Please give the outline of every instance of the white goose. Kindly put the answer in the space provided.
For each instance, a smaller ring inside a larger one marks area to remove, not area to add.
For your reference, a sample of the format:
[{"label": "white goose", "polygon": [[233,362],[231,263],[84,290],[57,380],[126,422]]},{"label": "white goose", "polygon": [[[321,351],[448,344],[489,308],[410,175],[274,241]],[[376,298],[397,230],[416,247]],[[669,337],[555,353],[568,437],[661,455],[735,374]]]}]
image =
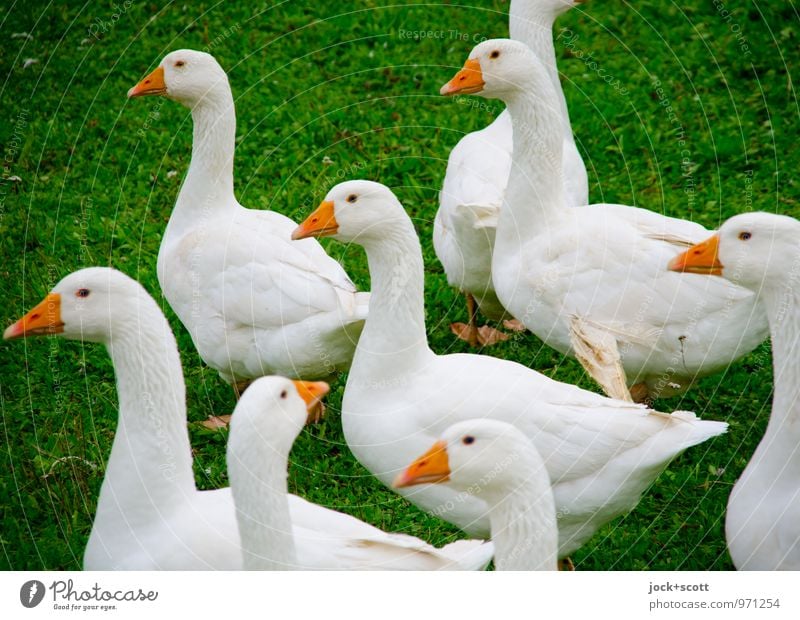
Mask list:
[{"label": "white goose", "polygon": [[492,555],[492,546],[478,541],[459,541],[438,550],[414,537],[387,533],[344,515],[339,515],[335,529],[318,531],[315,538],[293,528],[287,492],[287,463],[292,445],[305,424],[309,411],[290,380],[279,377],[267,377],[256,380],[238,402],[232,421],[227,453],[228,468],[242,542],[245,569],[268,570],[304,569],[324,564],[336,569],[365,568],[365,556],[370,558],[369,568],[394,570],[480,569],[487,565]]},{"label": "white goose", "polygon": [[530,440],[515,427],[504,422],[482,419],[458,423],[448,428],[430,450],[413,462],[394,482],[395,487],[400,488],[425,483],[447,483],[458,491],[479,496],[488,504],[492,541],[495,547],[494,565],[497,570],[556,570],[558,565],[558,531],[554,498],[545,464]]},{"label": "white goose", "polygon": [[[138,283],[122,273],[108,268],[87,268],[66,276],[41,303],[3,333],[5,339],[56,333],[68,338],[105,344],[115,369],[119,402],[118,425],[97,504],[97,510],[83,559],[86,570],[234,570],[242,567],[243,560],[231,488],[199,492],[195,486],[186,417],[184,384],[179,355],[170,327],[157,304]],[[313,569],[357,568],[362,569],[405,568],[481,568],[491,557],[492,548],[477,541],[459,541],[439,550],[409,536],[386,534],[358,519],[312,504],[296,496],[280,497],[288,508],[297,544],[298,567]],[[317,384],[296,383],[312,407],[323,391]]]},{"label": "white goose", "polygon": [[128,92],[128,96],[163,95],[191,109],[194,126],[192,160],[162,240],[158,258],[158,278],[165,297],[189,332],[202,359],[235,387],[262,375],[273,374],[310,379],[324,377],[348,367],[368,308],[368,293],[358,293],[342,267],[315,241],[297,246],[288,240],[296,223],[279,213],[243,208],[234,195],[233,169],[236,123],[234,103],[226,73],[211,55],[193,50],[179,50],[165,56],[158,68]]},{"label": "white goose", "polygon": [[768,331],[765,313],[752,292],[722,279],[680,275],[664,270],[664,263],[684,249],[711,234],[702,226],[634,207],[600,204],[570,209],[559,179],[563,147],[557,110],[550,103],[556,95],[546,68],[525,45],[506,39],[484,41],[473,49],[464,68],[441,91],[447,95],[467,92],[505,101],[513,123],[514,161],[497,231],[492,268],[495,290],[506,309],[542,340],[562,353],[575,355],[611,396],[628,398],[627,385],[634,385],[638,400],[686,390],[696,377],[722,370],[762,342]]},{"label": "white goose", "polygon": [[[686,448],[725,432],[727,424],[699,420],[691,413],[662,414],[633,403],[615,400],[551,379],[520,364],[483,355],[458,354],[438,356],[429,348],[425,331],[423,259],[419,241],[408,215],[392,192],[383,185],[366,181],[348,181],[333,188],[319,207],[294,233],[294,237],[325,236],[362,245],[366,250],[372,285],[370,312],[350,370],[342,406],[342,423],[348,446],[363,465],[389,487],[398,473],[435,441],[451,424],[466,419],[491,418],[514,424],[531,440],[547,465],[560,515],[560,555],[566,555],[579,547],[605,522],[634,508],[642,494],[674,456]],[[417,505],[453,523],[474,536],[487,536],[489,529],[487,503],[439,484],[397,491]]]},{"label": "white goose", "polygon": [[774,393],[771,416],[764,436],[731,493],[727,506],[726,539],[734,565],[741,570],[800,570],[800,433],[800,369],[797,363],[800,351],[800,222],[789,217],[766,213],[750,213],[732,217],[721,226],[719,233],[673,260],[669,266],[672,270],[700,274],[719,275],[755,292],[764,303],[769,320],[773,351]]},{"label": "white goose", "polygon": [[[491,276],[492,253],[498,219],[511,168],[512,154],[512,125],[508,111],[503,111],[492,124],[481,130],[465,135],[451,151],[439,200],[440,204],[434,223],[433,241],[436,254],[443,266],[449,284],[466,295],[469,319],[468,324],[455,323],[450,326],[456,335],[472,344],[490,344],[504,337],[501,332],[490,327],[477,325],[477,307],[489,319],[497,321],[505,317],[505,311],[495,292]],[[546,68],[553,86],[554,98],[551,104],[560,111],[564,153],[563,174],[559,174],[568,206],[580,206],[588,203],[588,177],[583,160],[575,144],[566,103],[558,75],[552,29],[557,17],[581,2],[570,0],[511,0],[509,12],[509,26],[511,38],[520,41],[531,48]]]}]

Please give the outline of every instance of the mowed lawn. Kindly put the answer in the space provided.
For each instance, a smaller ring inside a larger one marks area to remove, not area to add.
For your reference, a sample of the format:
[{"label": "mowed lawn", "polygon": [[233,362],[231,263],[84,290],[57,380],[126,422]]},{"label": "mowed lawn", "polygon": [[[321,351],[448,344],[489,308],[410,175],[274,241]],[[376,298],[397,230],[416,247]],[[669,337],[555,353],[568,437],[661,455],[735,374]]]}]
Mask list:
[{"label": "mowed lawn", "polygon": [[[33,0],[5,4],[0,24],[2,181],[0,185],[0,246],[2,250],[2,323],[6,326],[39,301],[61,276],[84,266],[111,265],[138,279],[161,303],[177,335],[183,359],[197,484],[206,489],[227,485],[224,431],[209,431],[198,424],[210,414],[230,413],[234,393],[200,362],[189,337],[161,297],[154,270],[161,236],[190,160],[192,132],[189,111],[159,97],[127,101],[126,92],[171,50],[185,47],[211,51],[228,71],[237,106],[236,192],[244,206],[276,210],[302,220],[336,182],[350,178],[377,179],[393,188],[415,221],[425,254],[428,333],[432,348],[440,353],[468,350],[449,333],[448,323],[465,318],[464,301],[448,284],[431,244],[432,225],[448,154],[462,134],[486,126],[503,104],[474,98],[446,99],[437,94],[478,40],[507,35],[507,1],[406,3],[390,1],[221,3],[91,2],[48,3]],[[796,185],[798,104],[791,71],[798,64],[798,14],[790,2],[591,1],[561,17],[556,27],[556,50],[575,135],[589,171],[591,201],[633,204],[714,227],[734,213],[755,209],[800,216]],[[79,569],[116,423],[116,397],[112,368],[103,347],[51,338],[3,343],[0,353],[0,569]],[[726,498],[765,429],[770,407],[772,370],[768,343],[721,374],[706,378],[685,396],[656,403],[661,410],[688,409],[705,418],[729,421],[730,433],[687,452],[668,468],[634,511],[608,525],[573,557],[577,569],[731,569],[723,530]],[[387,530],[407,532],[439,545],[463,535],[444,522],[424,514],[377,483],[352,457],[343,439],[339,414],[345,376],[333,382],[326,422],[305,431],[295,446],[289,474],[292,490],[316,502],[353,514]],[[574,361],[561,357],[529,334],[517,334],[490,354],[520,362],[563,381],[597,390]],[[362,250],[325,242],[364,291],[370,286]]]}]

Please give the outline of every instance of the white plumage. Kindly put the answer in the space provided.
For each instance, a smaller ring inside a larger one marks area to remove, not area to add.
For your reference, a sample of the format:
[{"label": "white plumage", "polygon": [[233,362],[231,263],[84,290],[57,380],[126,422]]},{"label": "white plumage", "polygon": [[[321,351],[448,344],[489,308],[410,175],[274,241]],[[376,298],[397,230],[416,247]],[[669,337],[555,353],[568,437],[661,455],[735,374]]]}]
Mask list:
[{"label": "white plumage", "polygon": [[[88,268],[69,275],[60,281],[45,302],[5,331],[5,339],[44,333],[44,326],[71,339],[101,342],[108,348],[115,370],[119,400],[118,424],[101,489],[93,525],[84,556],[85,570],[237,570],[244,564],[231,488],[199,492],[195,485],[187,426],[184,383],[179,355],[172,332],[157,304],[135,280],[109,268]],[[483,568],[491,557],[492,547],[479,541],[459,541],[438,550],[414,537],[386,533],[353,517],[308,502],[295,495],[281,496],[297,545],[297,567],[308,569],[396,569]],[[285,458],[281,470],[264,474],[286,478]],[[31,316],[40,321],[42,329],[32,331]],[[257,390],[243,405],[258,401],[260,394]]]},{"label": "white plumage", "polygon": [[191,335],[200,357],[230,383],[244,382],[263,375],[274,374],[311,379],[324,377],[348,368],[368,307],[368,293],[358,293],[342,267],[314,240],[298,244],[291,243],[290,234],[296,223],[276,212],[247,209],[239,204],[233,192],[233,163],[236,122],[233,99],[226,74],[211,55],[191,50],[179,50],[166,55],[156,71],[129,92],[129,96],[156,94],[174,99],[191,109],[194,125],[193,158],[166,230],[158,256],[158,278],[165,297]]},{"label": "white plumage", "polygon": [[[611,399],[549,378],[518,363],[481,355],[436,355],[429,349],[425,330],[422,252],[412,223],[393,193],[383,185],[366,181],[350,181],[332,188],[319,209],[302,224],[297,232],[308,235],[317,230],[345,242],[364,245],[369,263],[372,288],[370,311],[349,375],[342,406],[343,428],[348,445],[360,462],[386,485],[456,422],[485,417],[513,424],[532,441],[545,463],[552,483],[559,515],[560,555],[572,553],[607,521],[634,508],[643,492],[671,460],[684,449],[725,432],[725,423],[698,420],[691,412],[663,414],[637,404]],[[490,529],[486,502],[441,485],[424,485],[397,491],[422,508],[453,523],[474,536],[487,536]],[[331,221],[322,216],[333,213]]]},{"label": "white plumage", "polygon": [[[487,128],[464,135],[451,151],[439,199],[439,207],[434,221],[433,242],[436,254],[443,267],[450,285],[475,299],[482,313],[494,321],[507,316],[496,294],[491,276],[491,265],[496,229],[511,168],[513,144],[511,119],[507,111],[503,111]],[[555,90],[553,105],[559,108],[563,133],[564,165],[562,179],[567,203],[571,206],[585,205],[588,201],[588,178],[582,158],[574,142],[565,99],[559,82],[552,36],[553,25],[557,17],[576,4],[571,0],[512,0],[509,13],[511,37],[528,45],[546,66]]]},{"label": "white plumage", "polygon": [[[494,287],[506,310],[546,343],[565,354],[577,354],[589,371],[611,395],[626,397],[625,385],[642,384],[653,398],[687,389],[696,377],[719,371],[757,346],[767,335],[766,317],[752,292],[723,280],[673,274],[663,267],[669,259],[710,233],[701,226],[634,207],[600,204],[571,209],[567,204],[558,179],[562,146],[557,114],[550,102],[554,92],[546,68],[525,45],[505,39],[482,42],[470,53],[470,62],[479,69],[470,72],[481,96],[502,98],[507,104],[514,126],[514,163],[497,229],[492,268]],[[455,79],[445,89],[458,92]],[[608,375],[617,377],[615,388]]]},{"label": "white plumage", "polygon": [[[729,497],[725,526],[727,545],[734,564],[738,570],[800,570],[800,418],[800,368],[797,363],[800,340],[800,291],[796,284],[800,255],[800,222],[790,217],[767,213],[748,213],[732,217],[722,225],[718,234],[673,259],[669,268],[679,271],[719,275],[756,293],[763,302],[769,319],[773,350],[774,394],[769,423],[764,435]],[[708,277],[687,275],[683,277]]]},{"label": "white plumage", "polygon": [[398,534],[389,534],[347,515],[306,503],[302,507],[318,519],[313,530],[295,525],[293,520],[298,510],[290,511],[286,483],[289,452],[307,417],[306,408],[289,380],[278,377],[266,377],[256,381],[241,398],[233,416],[227,454],[228,468],[243,547],[245,568],[282,570],[327,567],[333,569],[431,570],[448,569],[481,569],[487,565],[492,556],[492,546],[481,541],[460,541],[438,549],[414,537]]}]

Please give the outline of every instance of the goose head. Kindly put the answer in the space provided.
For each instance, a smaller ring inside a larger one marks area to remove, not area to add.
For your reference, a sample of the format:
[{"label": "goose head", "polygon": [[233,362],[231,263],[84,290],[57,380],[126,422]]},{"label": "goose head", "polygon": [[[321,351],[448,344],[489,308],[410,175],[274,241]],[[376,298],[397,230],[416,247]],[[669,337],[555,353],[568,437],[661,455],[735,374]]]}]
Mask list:
[{"label": "goose head", "polygon": [[540,79],[548,80],[546,71],[532,50],[523,43],[509,39],[492,39],[483,42],[474,47],[463,67],[455,76],[440,89],[440,94],[448,96],[472,94],[487,98],[492,98],[505,100],[522,91],[535,88]]},{"label": "goose head", "polygon": [[24,316],[5,330],[4,340],[49,334],[58,334],[69,339],[97,342],[108,342],[114,333],[123,333],[131,325],[138,330],[142,320],[142,304],[156,305],[139,283],[121,272],[110,268],[92,267],[73,272],[62,279],[42,301]]},{"label": "goose head", "polygon": [[765,212],[754,212],[735,216],[727,220],[716,234],[675,257],[668,265],[672,271],[721,276],[757,293],[763,288],[784,287],[787,281],[796,281],[800,276],[800,222],[790,217]]},{"label": "goose head", "polygon": [[312,382],[292,380],[277,376],[269,376],[257,379],[245,390],[237,404],[231,422],[231,441],[238,437],[243,441],[262,443],[262,439],[269,439],[270,443],[279,444],[288,451],[310,416],[317,408],[330,389],[326,382]]},{"label": "goose head", "polygon": [[526,462],[534,449],[529,440],[514,426],[500,421],[485,419],[476,419],[457,423],[448,428],[431,448],[412,463],[394,480],[393,487],[400,488],[426,483],[448,483],[457,490],[480,496],[490,501],[498,501],[519,487],[532,473],[530,463]]},{"label": "goose head", "polygon": [[157,68],[127,92],[129,98],[160,95],[176,101],[191,109],[203,101],[219,92],[224,92],[230,89],[226,73],[213,56],[207,53],[188,49],[184,49],[171,52],[165,56]]},{"label": "goose head", "polygon": [[317,209],[293,232],[292,239],[296,240],[311,237],[322,237],[329,236],[344,242],[356,242],[363,245],[365,241],[382,237],[393,226],[407,221],[407,216],[400,202],[389,188],[381,184],[363,180],[342,182],[331,189]]}]

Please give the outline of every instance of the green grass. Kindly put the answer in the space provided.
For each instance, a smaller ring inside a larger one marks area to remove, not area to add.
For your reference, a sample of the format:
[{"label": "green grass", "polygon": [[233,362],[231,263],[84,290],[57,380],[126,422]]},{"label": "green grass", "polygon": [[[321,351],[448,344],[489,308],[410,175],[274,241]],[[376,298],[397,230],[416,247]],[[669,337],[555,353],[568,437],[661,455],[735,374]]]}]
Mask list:
[{"label": "green grass", "polygon": [[[161,299],[154,270],[160,238],[190,159],[191,121],[188,111],[173,102],[150,99],[126,102],[126,92],[171,49],[208,47],[229,73],[238,109],[237,194],[243,204],[303,218],[336,181],[359,176],[391,185],[414,218],[426,254],[428,336],[435,352],[468,350],[451,336],[446,325],[465,316],[463,301],[449,287],[431,245],[432,224],[448,152],[463,133],[485,126],[502,107],[496,101],[479,110],[438,96],[438,89],[463,62],[476,39],[507,35],[507,1],[473,0],[474,6],[440,2],[403,6],[368,0],[342,10],[339,3],[170,3],[135,2],[114,21],[114,2],[46,4],[30,1],[5,8],[0,23],[3,165],[0,204],[4,325],[21,316],[66,273],[88,265],[111,265],[139,279],[157,299]],[[576,137],[590,172],[592,200],[636,204],[715,227],[725,217],[752,208],[800,216],[795,196],[797,101],[789,69],[798,61],[797,11],[791,3],[729,2],[733,17],[725,22],[712,3],[592,2],[563,16],[558,24],[579,36],[557,41],[557,52]],[[113,370],[102,347],[53,339],[2,344],[0,356],[0,549],[0,569],[79,569],[116,421]],[[634,512],[608,525],[574,556],[578,569],[730,569],[723,532],[726,497],[766,427],[771,395],[770,347],[766,344],[723,374],[707,378],[686,396],[658,403],[663,410],[684,409],[732,424],[729,434],[691,450],[673,463]],[[345,377],[334,383],[326,422],[303,433],[293,453],[291,488],[311,500],[352,513],[388,530],[402,530],[439,544],[459,535],[451,526],[421,513],[378,484],[354,459],[344,443],[338,414]],[[191,423],[233,408],[233,394],[214,373],[203,367],[185,330],[161,300],[182,350]],[[522,362],[561,380],[595,389],[575,362],[554,353],[530,335],[518,335],[490,353]],[[206,489],[226,484],[223,433],[191,426],[198,484]],[[327,244],[363,290],[370,286],[364,256],[359,249]],[[401,38],[400,31],[443,30],[445,38]],[[589,53],[618,85],[608,84],[584,60]],[[750,53],[744,54],[733,30],[745,37]],[[110,24],[105,35],[93,37],[103,21]],[[471,41],[449,36],[456,29]],[[26,57],[39,61],[23,69]]]}]

